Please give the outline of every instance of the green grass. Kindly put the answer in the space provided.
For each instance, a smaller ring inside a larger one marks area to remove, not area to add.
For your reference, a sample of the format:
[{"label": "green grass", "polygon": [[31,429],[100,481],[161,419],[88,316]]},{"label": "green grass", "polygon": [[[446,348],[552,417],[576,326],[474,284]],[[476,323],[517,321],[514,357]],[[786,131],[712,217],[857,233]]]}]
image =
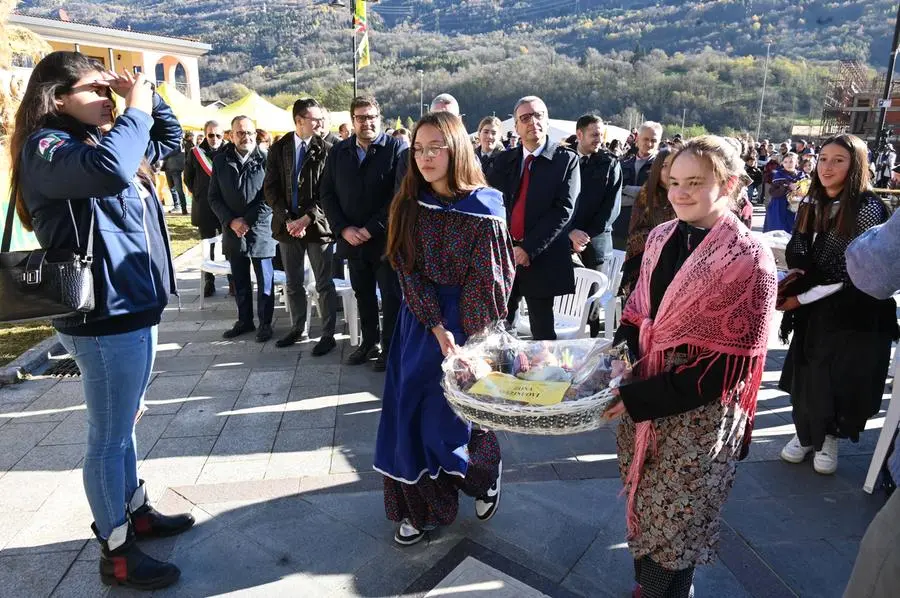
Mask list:
[{"label": "green grass", "polygon": [[[18,324],[0,324],[0,367],[7,364],[36,344],[55,333],[48,320]],[[179,256],[198,243],[199,237],[197,229],[191,224],[189,215],[171,214],[167,216],[173,258]]]},{"label": "green grass", "polygon": [[55,333],[55,331],[50,325],[49,321],[39,321],[34,322],[15,324],[0,324],[0,367],[7,364],[36,344]]},{"label": "green grass", "polygon": [[174,214],[167,214],[166,218],[169,230],[170,241],[173,258],[182,254],[198,243],[200,239],[198,229],[191,224],[190,215]]}]

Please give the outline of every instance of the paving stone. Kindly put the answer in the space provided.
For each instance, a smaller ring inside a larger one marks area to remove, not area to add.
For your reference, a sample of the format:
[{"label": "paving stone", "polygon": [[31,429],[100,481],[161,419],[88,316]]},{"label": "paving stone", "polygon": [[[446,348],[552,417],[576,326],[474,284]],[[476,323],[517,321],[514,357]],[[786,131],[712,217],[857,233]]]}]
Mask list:
[{"label": "paving stone", "polygon": [[181,321],[166,321],[160,323],[158,329],[160,337],[167,338],[169,333],[190,332],[198,332],[203,322]]},{"label": "paving stone", "polygon": [[98,564],[94,561],[89,562],[76,560],[49,598],[101,598],[109,595],[110,587],[103,584],[98,573]]},{"label": "paving stone", "polygon": [[243,388],[250,373],[250,368],[244,367],[232,367],[228,368],[213,368],[208,370],[204,373],[192,392],[192,395],[200,395],[223,391],[227,391],[240,392]]},{"label": "paving stone", "polygon": [[26,380],[15,384],[0,386],[0,404],[9,403],[17,403],[33,401],[45,393],[60,381],[56,379],[45,378],[45,379]]},{"label": "paving stone", "polygon": [[185,438],[163,438],[157,441],[152,450],[140,465],[140,475],[154,485],[179,486],[194,484],[199,476],[217,438],[216,436]]},{"label": "paving stone", "polygon": [[294,371],[290,370],[252,370],[245,383],[244,392],[257,393],[263,392],[270,393],[279,393],[283,392],[286,395],[290,390],[294,376]]},{"label": "paving stone", "polygon": [[8,512],[0,512],[0,551],[24,528],[29,524],[34,514],[33,512],[21,512],[12,511]]},{"label": "paving stone", "polygon": [[40,442],[40,446],[59,445],[73,445],[77,444],[84,445],[87,440],[88,428],[86,411],[71,413],[60,423],[45,437]]},{"label": "paving stone", "polygon": [[165,376],[174,375],[178,376],[188,373],[200,373],[204,372],[209,368],[213,361],[215,355],[194,355],[186,356],[164,357],[157,357],[154,361],[153,372]]},{"label": "paving stone", "polygon": [[[328,515],[297,498],[284,498],[254,508],[255,514],[237,523],[234,528],[274,553],[287,555],[299,570],[313,576],[324,585],[339,588],[342,584],[334,577],[341,574],[352,574],[369,561],[373,552],[378,549],[379,543],[367,534]],[[316,551],[296,551],[298,545],[316,545]]]},{"label": "paving stone", "polygon": [[23,411],[19,414],[21,421],[36,422],[56,422],[64,420],[69,414],[75,411],[81,411],[85,410],[83,388],[80,381],[61,381],[35,400]]},{"label": "paving stone", "polygon": [[264,480],[268,459],[261,460],[208,462],[204,466],[197,480],[197,484],[218,484],[228,482]]},{"label": "paving stone", "polygon": [[843,594],[852,569],[853,562],[837,551],[834,547],[824,540],[804,540],[802,541],[785,541],[774,543],[754,544],[754,548],[770,565],[779,576],[800,596],[814,596],[818,598],[840,598]]},{"label": "paving stone", "polygon": [[[264,354],[256,352],[244,352],[246,353],[224,354],[219,354],[216,356],[212,367],[217,368],[225,364],[235,364],[230,367],[243,367],[255,369],[265,369],[274,370],[278,369],[293,370],[297,365],[300,356],[296,354]],[[261,346],[257,343],[253,343],[258,347]]]},{"label": "paving stone", "polygon": [[224,356],[232,357],[243,356],[258,353],[262,350],[262,346],[253,340],[253,333],[251,333],[233,340],[223,340],[203,342],[191,342],[186,344],[178,353],[178,357],[202,355],[213,355],[217,358]]},{"label": "paving stone", "polygon": [[281,477],[292,478],[304,476],[327,475],[330,471],[333,434],[333,429],[319,428],[317,429],[281,429],[278,433],[266,473],[266,478],[277,478]]},{"label": "paving stone", "polygon": [[5,595],[16,597],[26,597],[48,596],[63,576],[77,555],[77,551],[48,553],[38,558],[28,555],[8,556],[0,555],[0,585]]},{"label": "paving stone", "polygon": [[193,486],[173,488],[181,495],[194,504],[201,505],[205,508],[214,503],[227,503],[238,501],[263,502],[269,500],[298,494],[300,485],[300,479],[280,479],[276,480],[254,481],[241,481],[226,483],[207,484],[199,483]]},{"label": "paving stone", "polygon": [[169,376],[156,379],[149,385],[145,399],[146,404],[154,414],[164,414],[177,413],[201,378],[201,374],[188,374],[186,375]]},{"label": "paving stone", "polygon": [[337,414],[337,407],[340,397],[336,395],[323,395],[319,396],[317,391],[307,387],[296,387],[291,390],[284,408],[284,413],[281,424],[281,429],[320,428],[334,428]]},{"label": "paving stone", "polygon": [[143,416],[135,427],[137,456],[138,460],[143,460],[174,419],[176,415],[172,414],[156,415],[152,411]]},{"label": "paving stone", "polygon": [[56,427],[57,423],[53,422],[47,423],[21,423],[17,421],[0,428],[0,471],[7,471],[12,467]]},{"label": "paving stone", "polygon": [[[280,413],[274,419],[270,413],[261,415],[231,416],[219,436],[210,454],[207,464],[229,461],[250,460],[264,459],[268,461],[277,432]],[[241,426],[231,425],[235,421],[243,421]],[[268,423],[262,423],[258,417],[264,417]],[[253,421],[245,421],[241,418],[253,418]]]},{"label": "paving stone", "polygon": [[238,396],[236,392],[219,392],[208,400],[192,402],[185,405],[162,433],[163,438],[217,435],[224,426],[228,416],[221,413],[231,411]]}]

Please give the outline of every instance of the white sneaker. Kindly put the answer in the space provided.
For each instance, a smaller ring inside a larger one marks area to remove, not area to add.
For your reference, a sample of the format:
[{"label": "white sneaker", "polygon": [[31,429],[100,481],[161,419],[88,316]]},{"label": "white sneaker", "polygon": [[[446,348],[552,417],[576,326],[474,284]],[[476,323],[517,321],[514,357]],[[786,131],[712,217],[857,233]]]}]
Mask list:
[{"label": "white sneaker", "polygon": [[425,538],[425,530],[419,530],[410,523],[408,519],[404,519],[401,523],[394,537],[395,542],[403,546],[407,546],[415,544]]},{"label": "white sneaker", "polygon": [[487,521],[494,515],[499,505],[501,492],[502,460],[498,466],[498,476],[491,488],[487,491],[486,495],[476,498],[475,503],[476,515],[479,520],[483,521]]},{"label": "white sneaker", "polygon": [[834,474],[838,466],[838,438],[830,435],[826,435],[821,451],[816,451],[813,463],[815,471],[820,474],[827,475]]},{"label": "white sneaker", "polygon": [[803,462],[805,458],[815,448],[812,446],[803,446],[800,441],[798,435],[795,434],[791,440],[785,445],[780,454],[781,459],[787,462],[797,464]]}]

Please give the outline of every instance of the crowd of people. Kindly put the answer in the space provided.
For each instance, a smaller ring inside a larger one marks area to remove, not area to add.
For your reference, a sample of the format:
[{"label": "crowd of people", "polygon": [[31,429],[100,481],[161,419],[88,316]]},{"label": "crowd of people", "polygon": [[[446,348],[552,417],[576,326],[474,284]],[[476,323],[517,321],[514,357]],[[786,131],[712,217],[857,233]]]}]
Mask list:
[{"label": "crowd of people", "polygon": [[[380,105],[372,96],[352,99],[351,122],[337,137],[326,132],[324,109],[314,98],[299,98],[293,106],[294,133],[270,140],[246,116],[206,124],[202,141],[187,148],[175,115],[142,76],[115,75],[78,52],[53,52],[35,67],[16,120],[12,188],[20,219],[46,249],[79,248],[83,236],[94,235],[96,309],[82,317],[54,320],[61,340],[81,368],[89,421],[84,484],[100,549],[102,582],[151,590],[173,584],[180,574],[175,565],[150,558],[137,545],[142,538],[180,534],[194,525],[190,515],[165,516],[153,508],[137,475],[134,425],[152,368],[160,316],[176,286],[163,211],[152,178],[152,164],[183,151],[183,176],[193,198],[191,217],[205,239],[221,234],[238,315],[225,339],[254,332],[258,343],[273,338],[275,249],[285,274],[290,327],[275,344],[283,348],[305,339],[307,258],[317,292],[323,332],[311,352],[322,356],[335,348],[337,300],[333,278],[347,270],[359,309],[363,339],[345,362],[387,372],[373,466],[384,475],[385,515],[397,524],[394,541],[408,547],[457,517],[460,491],[474,498],[475,516],[484,522],[496,514],[502,494],[502,453],[496,434],[474,429],[449,408],[440,385],[442,361],[470,336],[497,322],[510,324],[524,301],[534,340],[555,340],[553,298],[573,292],[575,265],[602,270],[615,249],[627,251],[621,292],[625,307],[615,341],[625,343],[638,366],[606,417],[617,420],[618,463],[627,497],[627,538],[634,559],[635,597],[692,597],[694,568],[715,560],[720,515],[749,446],[774,310],[783,311],[781,334],[791,342],[779,386],[790,395],[796,433],[780,455],[795,464],[812,452],[814,470],[827,476],[837,469],[837,438],[855,440],[879,407],[892,343],[899,336],[892,292],[898,287],[896,262],[886,258],[881,290],[861,277],[859,242],[874,252],[890,212],[871,190],[868,148],[856,137],[844,134],[824,141],[815,152],[801,141],[793,151],[783,143],[775,160],[769,143],[713,136],[665,139],[659,123],[643,122],[625,145],[602,142],[602,118],[589,113],[578,119],[574,139],[549,139],[549,108],[538,96],[523,96],[513,107],[515,136],[502,143],[498,119],[486,116],[470,139],[453,96],[441,93],[412,131],[383,131]],[[778,273],[772,253],[748,227],[747,207],[768,192],[767,220],[792,234],[786,253],[789,271]],[[900,512],[896,495],[880,517],[896,525]],[[810,187],[792,211],[792,194],[806,175]],[[857,568],[872,567],[864,550],[880,540],[867,534]],[[113,94],[124,97],[126,110],[116,115]],[[215,293],[215,280],[204,279],[203,293]]]}]

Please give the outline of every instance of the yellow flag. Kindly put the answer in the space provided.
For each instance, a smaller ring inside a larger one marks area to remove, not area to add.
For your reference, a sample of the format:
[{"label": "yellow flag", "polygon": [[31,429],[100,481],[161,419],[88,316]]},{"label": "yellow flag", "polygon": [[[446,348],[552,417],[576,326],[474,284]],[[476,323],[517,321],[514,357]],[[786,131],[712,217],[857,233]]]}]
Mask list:
[{"label": "yellow flag", "polygon": [[358,49],[359,56],[358,67],[360,69],[370,65],[370,53],[368,33],[364,33]]},{"label": "yellow flag", "polygon": [[366,5],[365,0],[355,0],[354,21],[354,33],[365,33],[367,30]]}]

